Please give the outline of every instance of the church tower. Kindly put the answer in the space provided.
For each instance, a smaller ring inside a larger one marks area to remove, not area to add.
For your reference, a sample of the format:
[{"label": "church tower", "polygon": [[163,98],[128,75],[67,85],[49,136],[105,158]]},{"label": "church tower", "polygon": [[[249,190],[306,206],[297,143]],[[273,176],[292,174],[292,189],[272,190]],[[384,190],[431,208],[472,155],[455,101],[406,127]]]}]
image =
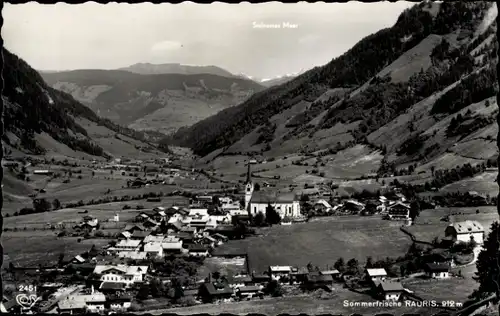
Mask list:
[{"label": "church tower", "polygon": [[254,186],[252,182],[251,177],[250,163],[248,163],[247,176],[246,182],[245,185],[245,210],[250,213],[250,201],[254,190]]}]

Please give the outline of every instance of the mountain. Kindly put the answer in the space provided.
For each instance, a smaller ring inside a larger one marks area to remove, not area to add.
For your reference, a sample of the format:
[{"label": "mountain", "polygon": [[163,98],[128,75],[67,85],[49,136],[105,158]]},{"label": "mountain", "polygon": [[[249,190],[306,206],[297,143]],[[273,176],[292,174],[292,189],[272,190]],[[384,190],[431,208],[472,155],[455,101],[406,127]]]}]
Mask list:
[{"label": "mountain", "polygon": [[127,71],[134,73],[146,75],[159,74],[182,74],[186,75],[203,74],[210,74],[219,76],[230,77],[236,77],[228,71],[216,66],[202,66],[184,65],[177,63],[156,64],[146,63],[139,63],[126,67],[117,69]]},{"label": "mountain", "polygon": [[244,79],[203,73],[195,74],[163,74],[143,75],[122,70],[92,70],[78,70],[54,73],[42,73],[44,80],[53,88],[69,93],[76,99],[89,107],[99,115],[110,120],[137,130],[155,130],[168,134],[174,132],[181,127],[188,126],[228,108],[243,102],[256,92],[263,91],[264,87],[252,81]]},{"label": "mountain", "polygon": [[238,77],[248,79],[258,83],[264,86],[269,88],[270,87],[283,84],[291,80],[304,72],[302,71],[296,73],[279,76],[272,78],[267,79],[267,78],[262,79],[257,77],[249,76],[245,74],[240,74],[236,76]]},{"label": "mountain", "polygon": [[[207,162],[216,161],[218,166],[222,157],[239,156],[285,157],[291,155],[306,155],[313,160],[326,155],[338,160],[335,168],[347,167],[347,173],[360,175],[398,167],[406,168],[410,165],[425,168],[437,167],[452,168],[465,162],[490,160],[497,155],[495,139],[498,128],[495,121],[498,110],[495,98],[497,92],[496,55],[497,43],[495,18],[497,14],[496,4],[485,2],[446,2],[438,3],[424,2],[404,11],[393,26],[367,36],[342,55],[323,66],[314,68],[285,83],[255,94],[244,103],[227,109],[165,139],[164,143],[190,147]],[[358,164],[371,165],[368,169],[357,168]],[[338,174],[327,173],[326,177],[339,178]]]},{"label": "mountain", "polygon": [[3,47],[4,68],[3,70],[4,88],[1,95],[4,102],[4,123],[5,133],[2,140],[9,154],[18,154],[23,156],[27,154],[74,157],[101,157],[105,158],[138,155],[152,153],[160,153],[154,143],[166,135],[155,132],[138,132],[131,129],[122,127],[108,120],[98,117],[92,110],[73,99],[70,95],[52,88],[47,85],[41,76],[24,61]]}]

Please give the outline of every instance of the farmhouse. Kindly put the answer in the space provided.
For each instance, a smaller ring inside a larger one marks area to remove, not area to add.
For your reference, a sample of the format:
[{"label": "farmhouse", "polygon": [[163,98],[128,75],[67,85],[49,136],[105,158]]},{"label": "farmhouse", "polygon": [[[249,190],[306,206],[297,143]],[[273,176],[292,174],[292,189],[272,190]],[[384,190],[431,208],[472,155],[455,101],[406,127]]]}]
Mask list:
[{"label": "farmhouse", "polygon": [[124,311],[128,310],[131,306],[132,299],[130,295],[124,294],[120,295],[111,295],[107,296],[107,305],[110,310],[115,311]]},{"label": "farmhouse", "polygon": [[394,220],[408,220],[410,217],[410,206],[401,202],[397,202],[387,207],[388,215],[389,219]]},{"label": "farmhouse", "polygon": [[251,298],[256,296],[260,296],[262,295],[261,288],[260,286],[252,285],[248,286],[246,286],[238,287],[236,291],[236,295],[242,298]]},{"label": "farmhouse", "polygon": [[120,292],[120,291],[124,291],[125,287],[124,283],[113,282],[105,281],[106,282],[101,282],[101,283],[99,287],[99,291],[103,292],[104,294]]},{"label": "farmhouse", "polygon": [[205,247],[201,245],[190,245],[188,248],[190,257],[191,256],[198,257],[207,257],[209,254],[208,249]]},{"label": "farmhouse", "polygon": [[364,210],[365,206],[366,205],[358,201],[351,199],[346,201],[345,201],[343,205],[343,210],[344,212],[353,213],[358,213]]},{"label": "farmhouse", "polygon": [[376,291],[378,296],[383,299],[387,301],[398,301],[405,290],[400,282],[392,282],[380,281],[376,281]]},{"label": "farmhouse", "polygon": [[230,287],[233,288],[237,288],[245,286],[253,285],[254,283],[252,277],[247,275],[237,275],[229,278],[228,282]]},{"label": "farmhouse", "polygon": [[289,277],[292,269],[292,267],[288,266],[270,266],[269,269],[269,274],[273,280],[279,280],[285,277]]},{"label": "farmhouse", "polygon": [[251,178],[250,164],[249,162],[248,167],[245,189],[245,209],[249,215],[255,215],[262,211],[264,215],[269,204],[273,206],[275,210],[279,213],[282,218],[287,217],[301,217],[300,208],[300,204],[298,199],[296,199],[294,194],[282,195],[270,196],[261,191],[254,192],[254,185]]},{"label": "farmhouse", "polygon": [[132,286],[135,283],[142,283],[147,272],[148,268],[147,266],[138,266],[116,265],[97,265],[95,268],[93,273],[98,276],[100,281],[110,281],[118,283],[123,283],[127,288]]},{"label": "farmhouse", "polygon": [[367,280],[369,280],[373,282],[378,281],[382,281],[386,279],[387,275],[387,273],[385,269],[383,268],[376,268],[372,269],[366,269],[366,272],[365,270]]},{"label": "farmhouse", "polygon": [[426,263],[428,264],[425,264],[424,269],[426,273],[429,278],[442,279],[449,278],[449,274],[450,266],[445,264],[430,263]]},{"label": "farmhouse", "polygon": [[183,242],[179,239],[172,236],[168,236],[163,240],[161,244],[163,249],[164,254],[178,254],[182,252],[183,246]]},{"label": "farmhouse", "polygon": [[455,242],[470,242],[472,238],[477,244],[483,244],[484,236],[484,228],[479,222],[475,221],[467,220],[468,221],[459,222],[450,224],[445,230],[445,236],[451,238]]},{"label": "farmhouse", "polygon": [[127,251],[135,251],[139,246],[141,242],[140,240],[120,240],[113,248],[115,249],[110,248],[110,250]]},{"label": "farmhouse", "polygon": [[228,286],[224,284],[213,282],[209,282],[207,283],[203,283],[200,287],[199,295],[202,299],[202,301],[207,302],[212,302],[230,299],[234,294],[234,290]]}]

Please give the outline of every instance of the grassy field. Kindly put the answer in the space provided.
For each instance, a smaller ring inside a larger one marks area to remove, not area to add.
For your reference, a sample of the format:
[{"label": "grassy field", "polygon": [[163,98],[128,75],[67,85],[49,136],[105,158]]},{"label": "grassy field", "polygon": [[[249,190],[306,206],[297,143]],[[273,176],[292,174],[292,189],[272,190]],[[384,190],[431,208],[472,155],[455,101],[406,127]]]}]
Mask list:
[{"label": "grassy field", "polygon": [[306,266],[309,262],[322,268],[333,264],[340,256],[347,260],[355,258],[362,262],[370,255],[374,258],[397,257],[405,254],[411,243],[410,239],[399,230],[400,223],[382,220],[378,217],[345,216],[321,218],[316,221],[288,226],[278,226],[262,230],[262,235],[240,240],[230,241],[216,249],[216,254],[227,254],[247,252],[249,256],[250,268],[258,272],[265,271],[269,265],[289,265]]},{"label": "grassy field", "polygon": [[441,189],[441,192],[451,192],[449,193],[457,192],[466,193],[464,192],[475,191],[481,194],[487,194],[493,197],[497,195],[499,190],[496,180],[499,171],[486,171],[472,178],[461,180],[457,182],[447,185]]},{"label": "grassy field", "polygon": [[[121,202],[117,202],[95,205],[91,205],[74,208],[70,208],[49,212],[32,214],[20,216],[4,218],[4,228],[11,228],[17,227],[19,229],[35,227],[46,226],[47,223],[54,224],[61,222],[78,222],[82,220],[83,216],[89,215],[103,221],[113,218],[116,213],[120,216],[118,225],[124,226],[126,222],[132,221],[137,214],[143,210],[135,210],[137,205],[141,205],[146,209],[150,209],[158,206],[169,207],[175,204],[180,204],[184,203],[188,200],[183,197],[177,197],[163,197],[161,202],[148,202],[144,200]],[[123,205],[129,205],[132,209],[123,210]],[[88,213],[80,213],[87,209]]]},{"label": "grassy field", "polygon": [[443,301],[453,301],[457,303],[465,303],[468,299],[468,297],[479,284],[471,278],[467,278],[453,278],[442,280],[409,280],[403,283],[404,287],[414,291],[416,295],[417,295],[425,300],[435,300],[439,303]]},{"label": "grassy field", "polygon": [[[24,266],[37,266],[38,264],[47,265],[56,263],[61,253],[65,253],[65,259],[69,259],[74,256],[89,250],[93,245],[100,246],[106,245],[109,241],[105,239],[89,239],[78,242],[76,237],[70,237],[58,238],[53,231],[45,231],[41,232],[5,232],[1,238],[4,249],[4,267],[8,267],[9,261]],[[44,236],[42,233],[46,233]]]}]

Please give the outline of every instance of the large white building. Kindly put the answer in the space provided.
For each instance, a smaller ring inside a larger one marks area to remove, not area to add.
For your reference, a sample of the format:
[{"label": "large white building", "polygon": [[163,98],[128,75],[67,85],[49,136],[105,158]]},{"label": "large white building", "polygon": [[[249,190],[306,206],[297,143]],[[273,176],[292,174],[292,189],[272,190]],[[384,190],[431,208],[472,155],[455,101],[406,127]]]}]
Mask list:
[{"label": "large white building", "polygon": [[445,233],[446,237],[450,237],[456,242],[470,242],[472,238],[479,245],[483,244],[484,238],[484,228],[480,223],[476,221],[466,220],[466,221],[454,223],[451,224],[446,228]]},{"label": "large white building", "polygon": [[250,215],[254,216],[260,212],[265,215],[266,213],[266,208],[270,205],[277,211],[281,218],[296,218],[301,216],[300,207],[300,203],[293,193],[283,194],[273,194],[269,192],[268,193],[261,191],[254,191],[254,185],[251,180],[250,165],[249,163],[248,168],[245,190],[245,209],[248,213]]},{"label": "large white building", "polygon": [[149,266],[138,266],[116,265],[97,265],[94,270],[94,274],[99,276],[100,281],[108,281],[112,282],[121,283],[125,285],[125,287],[130,287],[135,283],[139,283],[143,282]]}]

